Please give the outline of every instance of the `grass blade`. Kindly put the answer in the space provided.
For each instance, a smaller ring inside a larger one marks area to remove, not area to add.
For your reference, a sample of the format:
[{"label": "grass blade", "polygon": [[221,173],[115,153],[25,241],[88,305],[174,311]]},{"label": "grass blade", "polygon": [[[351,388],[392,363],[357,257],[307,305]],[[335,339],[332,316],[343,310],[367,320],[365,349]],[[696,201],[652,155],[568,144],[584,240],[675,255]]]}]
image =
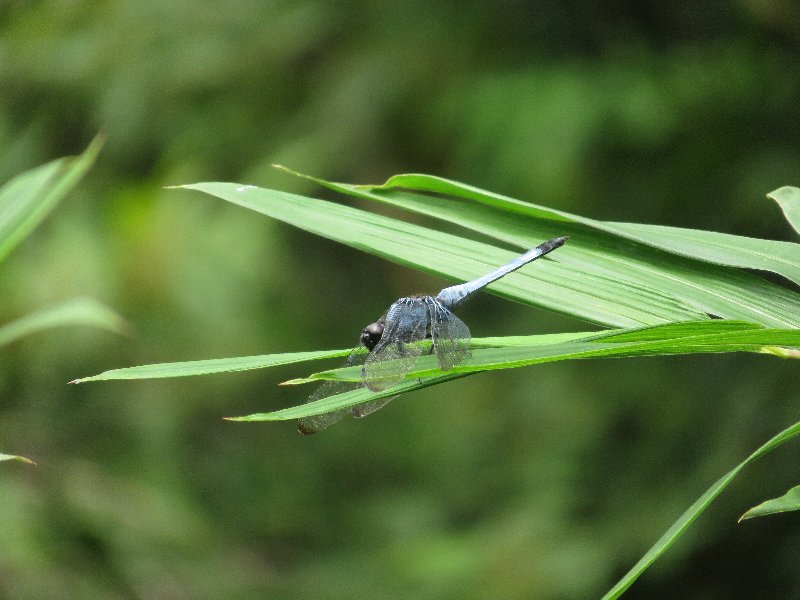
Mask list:
[{"label": "grass blade", "polygon": [[80,180],[93,164],[103,144],[103,139],[98,136],[79,157],[61,158],[23,173],[14,177],[0,188],[0,261],[34,230],[39,223],[53,210],[58,203]]},{"label": "grass blade", "polygon": [[92,326],[118,333],[125,333],[127,326],[123,319],[112,310],[91,299],[84,298],[70,300],[56,306],[41,309],[4,325],[0,327],[0,346],[11,343],[21,338],[41,331],[58,327],[80,325]]},{"label": "grass blade", "polygon": [[[395,175],[380,186],[348,186],[341,184],[328,184],[356,190],[380,191],[413,190],[438,193],[476,201],[506,212],[542,219],[573,222],[683,256],[721,265],[772,271],[800,285],[800,245],[794,243],[756,239],[713,232],[640,224],[606,222],[592,219],[527,203],[461,183],[427,175]],[[797,188],[782,188],[771,194],[781,205],[790,222],[798,215]]]},{"label": "grass blade", "polygon": [[713,501],[732,481],[745,467],[796,436],[800,435],[800,423],[796,423],[771,439],[733,469],[712,485],[696,502],[692,504],[632,568],[620,580],[611,590],[604,595],[602,600],[612,600],[620,597],[641,575],[652,564],[677,541],[688,528]]},{"label": "grass blade", "polygon": [[[473,279],[507,262],[518,254],[497,247],[337,204],[277,191],[225,183],[202,183],[182,187],[198,190],[291,224],[305,230],[400,263],[461,281]],[[637,285],[634,280],[603,270],[592,270],[572,259],[577,251],[573,239],[556,253],[491,285],[487,291],[531,305],[536,305],[593,322],[616,327],[631,327],[682,320],[694,320],[707,317],[703,311],[653,287]]]},{"label": "grass blade", "polygon": [[96,375],[76,379],[69,382],[74,384],[97,381],[151,379],[171,378],[215,374],[266,368],[299,362],[343,356],[347,355],[351,350],[337,350],[331,351],[305,352],[213,359],[144,365],[110,370]]}]

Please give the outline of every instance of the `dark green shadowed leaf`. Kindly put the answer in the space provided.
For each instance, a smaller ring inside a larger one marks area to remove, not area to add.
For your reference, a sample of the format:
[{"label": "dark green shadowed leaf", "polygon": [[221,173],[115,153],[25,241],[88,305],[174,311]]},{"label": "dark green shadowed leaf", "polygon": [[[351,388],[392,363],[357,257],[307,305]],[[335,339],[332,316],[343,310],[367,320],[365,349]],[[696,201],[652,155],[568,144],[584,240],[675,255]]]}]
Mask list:
[{"label": "dark green shadowed leaf", "polygon": [[781,513],[800,510],[800,486],[795,486],[786,492],[783,496],[774,499],[768,500],[750,509],[740,517],[739,521]]},{"label": "dark green shadowed leaf", "polygon": [[602,600],[613,600],[620,597],[641,575],[650,566],[680,538],[687,529],[745,467],[800,434],[800,423],[796,423],[774,437],[716,482],[693,504],[678,519],[615,586],[603,596]]}]

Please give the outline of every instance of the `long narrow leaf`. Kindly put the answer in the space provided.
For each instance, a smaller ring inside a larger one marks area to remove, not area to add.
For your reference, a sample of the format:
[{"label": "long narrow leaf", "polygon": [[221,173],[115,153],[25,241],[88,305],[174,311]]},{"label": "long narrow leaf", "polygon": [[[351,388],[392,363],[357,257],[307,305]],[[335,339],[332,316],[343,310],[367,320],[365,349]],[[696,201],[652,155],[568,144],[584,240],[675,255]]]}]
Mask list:
[{"label": "long narrow leaf", "polygon": [[[556,361],[594,358],[631,357],[696,353],[749,352],[762,352],[765,344],[800,345],[800,331],[762,329],[755,331],[734,331],[686,336],[682,338],[664,338],[650,337],[650,331],[640,338],[623,335],[616,342],[613,337],[606,339],[594,336],[581,340],[562,343],[477,349],[473,352],[473,356],[445,373],[464,375],[482,371],[515,368]],[[346,367],[317,373],[305,378],[290,380],[287,384],[307,383],[319,380],[359,381],[362,376],[360,367]],[[417,364],[407,375],[408,380],[426,378],[426,386],[438,383],[438,378],[445,375],[438,367],[435,357],[426,356],[418,359]],[[300,410],[316,411],[315,402],[303,405]],[[375,396],[364,395],[361,401],[369,400]],[[406,389],[391,388],[397,393]]]},{"label": "long narrow leaf", "polygon": [[56,327],[79,325],[86,325],[102,328],[118,333],[123,333],[126,329],[126,325],[123,319],[109,308],[91,299],[82,298],[70,300],[56,306],[42,309],[15,320],[0,327],[0,346],[11,343],[25,336]]},{"label": "long narrow leaf", "polygon": [[97,375],[76,379],[70,382],[74,384],[95,381],[151,379],[182,377],[224,373],[264,368],[306,361],[347,355],[350,350],[336,350],[332,351],[304,352],[203,360],[152,364],[117,369],[106,371]]},{"label": "long narrow leaf", "polygon": [[0,188],[0,261],[39,225],[58,203],[78,182],[93,164],[103,144],[103,139],[98,136],[80,156],[58,159],[16,176]]},{"label": "long narrow leaf", "polygon": [[[555,235],[572,234],[572,240],[552,259],[497,284],[496,293],[512,297],[503,288],[522,278],[536,278],[524,290],[532,294],[527,300],[601,324],[623,327],[703,318],[706,313],[725,318],[757,322],[770,327],[800,327],[800,295],[741,270],[667,253],[645,244],[629,242],[596,227],[586,227],[592,220],[552,211],[453,182],[425,176],[396,176],[383,186],[355,186],[314,180],[338,191],[388,203],[449,221],[524,249]],[[322,235],[417,268],[465,280],[497,265],[469,268],[484,256],[486,246],[426,229],[424,240],[405,228],[407,224],[394,220],[370,222],[369,227],[357,227],[343,219],[332,225],[309,222],[284,202],[300,204],[314,200],[294,195],[288,200],[279,193],[247,186],[232,186],[242,194],[254,194],[260,198],[244,200],[216,187],[224,184],[201,184],[191,186]],[[759,256],[770,256],[771,248],[787,254],[790,268],[800,257],[792,254],[800,245],[751,239],[754,244],[766,243]],[[462,198],[447,198],[409,193],[405,188],[416,185],[426,190],[460,192]],[[554,307],[548,283],[559,286],[564,295]],[[330,203],[316,204],[319,215],[326,215]],[[352,222],[360,219],[356,209],[346,209],[353,212]],[[394,237],[397,244],[388,244],[385,237]],[[717,246],[705,244],[708,255]],[[482,202],[464,203],[463,197]],[[724,234],[698,232],[725,238]],[[780,257],[772,261],[783,264]]]},{"label": "long narrow leaf", "polygon": [[[646,356],[651,355],[742,351],[761,352],[765,346],[800,346],[800,330],[782,330],[766,329],[751,323],[723,321],[699,321],[625,330],[614,330],[598,333],[587,332],[473,339],[473,356],[445,374],[439,370],[434,357],[422,357],[408,379],[429,378],[423,386],[392,387],[391,395],[435,384],[457,376],[487,370],[514,368],[546,362],[587,358]],[[272,367],[346,355],[348,350],[289,353],[146,365],[110,370],[97,375],[74,380],[70,383],[116,380],[151,379],[204,375]],[[348,403],[338,407],[348,407],[380,397],[365,389],[334,401],[327,399],[297,407],[305,416],[322,413],[331,402]],[[361,374],[359,366],[320,372],[302,379],[290,380],[288,384],[305,383],[323,379],[359,381]],[[277,420],[273,413],[265,413],[265,420]]]},{"label": "long narrow leaf", "polygon": [[[202,191],[238,205],[254,210],[311,232],[384,257],[434,273],[465,281],[486,273],[514,257],[515,253],[486,244],[333,203],[277,191],[225,183],[202,183],[182,187]],[[616,327],[629,327],[705,318],[703,311],[653,287],[639,285],[631,278],[624,278],[607,270],[589,268],[574,259],[580,241],[574,238],[550,257],[504,278],[487,288],[490,292],[525,303],[541,306],[593,322]]]},{"label": "long narrow leaf", "polygon": [[[534,206],[460,184],[426,176],[396,176],[383,186],[358,186],[311,179],[336,191],[385,203],[447,221],[497,239],[524,248],[540,237],[567,234],[572,236],[568,250],[561,253],[566,287],[582,281],[591,282],[591,289],[598,295],[617,294],[617,298],[640,309],[647,305],[649,290],[652,297],[670,298],[677,311],[687,311],[691,307],[723,318],[747,320],[778,327],[800,327],[800,295],[787,289],[740,270],[705,262],[723,248],[743,246],[750,248],[750,262],[743,261],[741,251],[725,257],[732,263],[756,268],[767,260],[771,266],[783,265],[786,276],[794,276],[794,264],[800,264],[800,245],[687,230],[642,225],[640,244],[622,243],[608,232],[630,238],[637,225],[603,223]],[[648,245],[646,231],[656,238],[674,237],[676,241],[674,249],[685,240],[703,238],[693,250],[699,253],[698,260],[667,254]],[[409,192],[406,188],[416,184],[427,190],[454,190],[462,195],[457,198],[425,195]],[[694,318],[686,312],[673,320]],[[619,295],[618,285],[627,287],[623,295]],[[568,216],[575,218],[573,224],[563,221]],[[481,202],[464,203],[464,198]],[[772,258],[772,251],[783,253]]]},{"label": "long narrow leaf", "polygon": [[612,600],[620,597],[639,577],[652,564],[677,541],[677,540],[711,503],[732,481],[745,467],[796,436],[800,435],[800,423],[796,423],[771,439],[733,469],[716,482],[693,504],[678,519],[647,552],[620,580],[611,590],[604,595],[602,600]]},{"label": "long narrow leaf", "polygon": [[[427,175],[395,175],[384,184],[377,186],[353,186],[365,190],[386,190],[407,189],[440,193],[473,200],[519,214],[559,221],[565,220],[581,224],[687,257],[723,265],[772,271],[800,284],[800,244],[768,240],[762,240],[707,231],[689,230],[651,225],[605,222],[538,206],[457,182]],[[793,222],[797,212],[796,188],[782,188],[770,196],[777,197],[788,219]],[[786,211],[786,206],[792,207],[791,216]]]}]

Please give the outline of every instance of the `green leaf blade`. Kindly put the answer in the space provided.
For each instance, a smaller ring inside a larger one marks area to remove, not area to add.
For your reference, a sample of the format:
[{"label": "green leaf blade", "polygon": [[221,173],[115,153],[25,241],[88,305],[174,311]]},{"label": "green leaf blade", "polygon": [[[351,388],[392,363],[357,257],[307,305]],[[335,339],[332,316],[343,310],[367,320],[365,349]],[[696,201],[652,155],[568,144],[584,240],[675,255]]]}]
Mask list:
[{"label": "green leaf blade", "polygon": [[86,298],[79,298],[63,302],[58,305],[41,309],[4,325],[0,326],[0,346],[12,343],[26,336],[57,327],[74,326],[91,326],[118,333],[125,333],[128,328],[124,320],[115,312],[94,300]]},{"label": "green leaf blade", "polygon": [[12,460],[22,462],[28,464],[35,465],[36,463],[32,460],[22,456],[5,454],[0,453],[0,461],[10,461]]},{"label": "green leaf blade", "polygon": [[[579,223],[597,230],[621,236],[666,251],[716,264],[771,271],[781,275],[800,285],[800,245],[793,243],[756,239],[714,232],[641,224],[605,222],[528,203],[462,183],[428,175],[395,175],[382,185],[363,186],[350,186],[342,184],[329,184],[342,192],[415,190],[449,195],[478,202],[504,212],[526,215],[533,218]],[[788,220],[798,229],[800,222],[800,188],[784,187],[768,195],[780,204]]]},{"label": "green leaf blade", "polygon": [[[181,187],[201,191],[288,223],[310,232],[427,272],[466,281],[481,275],[514,258],[517,254],[490,245],[329,202],[254,187],[220,183],[203,183]],[[701,311],[653,287],[636,285],[631,278],[620,278],[617,273],[588,268],[572,258],[577,251],[572,240],[549,259],[544,259],[491,285],[486,291],[528,304],[541,306],[595,323],[620,327],[630,327],[706,317]]]},{"label": "green leaf blade", "polygon": [[768,500],[750,509],[741,516],[739,521],[787,512],[796,511],[800,510],[800,484],[788,490],[783,496],[773,499]]},{"label": "green leaf blade", "polygon": [[103,144],[103,139],[98,136],[80,156],[69,158],[61,158],[18,175],[0,187],[0,261],[29,235],[91,168]]},{"label": "green leaf blade", "polygon": [[[359,186],[315,180],[331,189],[443,220],[524,249],[540,240],[563,234],[572,235],[569,244],[559,251],[560,283],[574,293],[585,292],[579,303],[585,307],[595,299],[612,299],[625,305],[625,310],[636,310],[636,322],[603,321],[605,325],[629,327],[633,325],[703,318],[708,314],[727,319],[754,321],[773,327],[800,327],[800,295],[731,266],[771,270],[791,280],[800,279],[800,245],[686,229],[685,239],[679,234],[685,230],[644,225],[607,223],[540,207],[448,180],[424,175],[394,176],[383,186]],[[447,193],[454,197],[429,196],[409,191],[416,185],[416,191]]]},{"label": "green leaf blade", "polygon": [[603,596],[602,600],[614,600],[618,598],[662,555],[676,542],[689,527],[702,513],[724,490],[743,469],[758,459],[800,434],[800,423],[795,423],[771,439],[716,482],[674,522],[662,536],[628,572]]},{"label": "green leaf blade", "polygon": [[789,186],[785,186],[768,194],[767,196],[777,202],[783,212],[786,219],[796,232],[800,233],[800,188]]},{"label": "green leaf blade", "polygon": [[115,369],[106,371],[97,375],[75,379],[70,382],[74,384],[100,381],[125,380],[163,379],[226,373],[258,369],[314,360],[344,356],[348,354],[350,350],[335,350],[331,351],[317,351],[250,356],[165,363],[160,363]]}]

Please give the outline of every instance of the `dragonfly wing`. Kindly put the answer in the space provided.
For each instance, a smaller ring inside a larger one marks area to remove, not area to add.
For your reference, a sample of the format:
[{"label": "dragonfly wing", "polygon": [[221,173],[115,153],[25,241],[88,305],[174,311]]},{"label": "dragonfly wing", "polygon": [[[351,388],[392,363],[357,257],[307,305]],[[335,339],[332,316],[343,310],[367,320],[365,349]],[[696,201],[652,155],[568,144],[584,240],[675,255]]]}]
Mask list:
[{"label": "dragonfly wing", "polygon": [[428,308],[424,298],[402,298],[394,303],[387,313],[382,337],[365,361],[362,371],[364,386],[373,391],[383,391],[400,382],[413,367],[422,350],[421,343],[426,337],[430,320]]},{"label": "dragonfly wing", "polygon": [[[344,409],[326,413],[298,419],[298,430],[305,435],[310,435],[321,431],[334,424],[350,413],[350,409]],[[360,382],[350,382],[329,380],[322,383],[310,396],[307,403],[358,389],[364,385]],[[356,366],[362,364],[369,353],[368,349],[363,346],[357,346],[350,354],[342,367]]]},{"label": "dragonfly wing", "polygon": [[384,398],[360,404],[351,408],[352,415],[356,418],[362,418],[384,407],[385,406],[399,396],[391,396],[393,397]]},{"label": "dragonfly wing", "polygon": [[470,355],[471,335],[468,326],[450,310],[434,299],[429,305],[431,328],[431,333],[434,349],[436,353],[440,368],[447,371]]}]

